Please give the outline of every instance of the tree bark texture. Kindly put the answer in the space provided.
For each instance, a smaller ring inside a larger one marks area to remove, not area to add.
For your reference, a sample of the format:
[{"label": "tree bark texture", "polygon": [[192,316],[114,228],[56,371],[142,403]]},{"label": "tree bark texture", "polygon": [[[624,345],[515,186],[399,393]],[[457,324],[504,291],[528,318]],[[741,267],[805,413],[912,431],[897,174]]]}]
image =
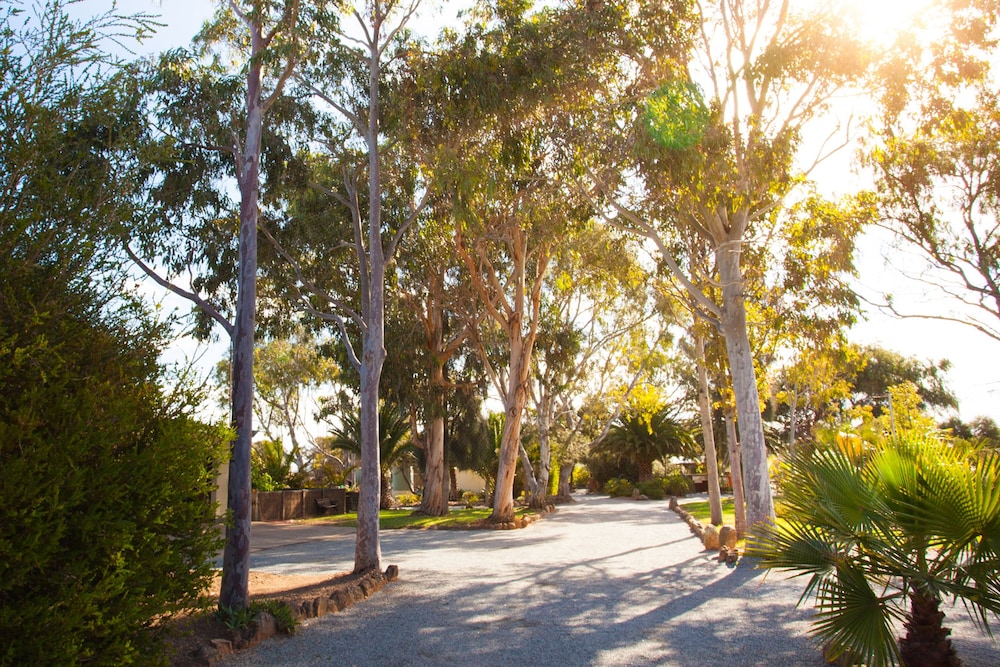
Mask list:
[{"label": "tree bark texture", "polygon": [[[380,31],[382,18],[379,7],[376,3],[369,39],[369,103],[367,131],[365,138],[369,161],[369,202],[367,239],[368,249],[368,271],[367,290],[362,290],[362,314],[365,324],[363,335],[363,355],[361,361],[361,394],[362,480],[359,498],[357,525],[357,536],[354,572],[362,572],[381,567],[381,556],[379,532],[380,482],[381,478],[379,424],[379,384],[386,353],[384,346],[384,293],[385,259],[381,236],[381,180],[379,138]],[[360,266],[364,273],[364,262]]]},{"label": "tree bark texture", "polygon": [[959,667],[961,663],[949,637],[951,630],[943,627],[944,613],[939,610],[940,599],[914,590],[910,595],[910,614],[905,623],[906,635],[900,639],[900,650],[903,663],[906,667]]},{"label": "tree bark texture", "polygon": [[219,603],[220,607],[241,609],[246,607],[248,598],[251,516],[251,449],[253,430],[253,405],[254,383],[253,372],[257,263],[257,229],[260,159],[263,115],[261,69],[257,56],[264,48],[260,25],[253,24],[251,28],[251,63],[247,75],[247,115],[245,144],[241,153],[239,183],[241,196],[240,213],[238,282],[236,313],[232,343],[232,421],[236,434],[231,453],[227,501],[232,521],[227,525]]},{"label": "tree bark texture", "polygon": [[576,462],[572,461],[562,463],[559,468],[559,476],[557,494],[557,498],[561,501],[565,501],[572,498],[572,477]]},{"label": "tree bark texture", "polygon": [[445,360],[442,355],[451,353],[444,351],[444,320],[441,296],[443,289],[443,276],[436,271],[431,277],[425,324],[428,348],[433,362],[430,375],[431,406],[425,451],[424,488],[421,507],[423,513],[433,516],[444,516],[449,512],[448,499],[445,489],[446,485],[445,454],[445,389],[446,385],[444,368]]},{"label": "tree bark texture", "polygon": [[508,385],[505,400],[505,417],[501,440],[497,478],[494,494],[493,510],[490,519],[495,522],[510,522],[514,520],[513,486],[516,470],[522,424],[521,418],[527,398],[526,385],[527,380],[526,355],[530,355],[530,351],[525,351],[526,344],[520,333],[520,317],[516,316],[511,319],[510,332],[510,345]]},{"label": "tree bark texture", "polygon": [[736,403],[737,423],[742,450],[743,478],[748,522],[750,526],[773,522],[775,517],[771,491],[756,375],[747,331],[746,312],[744,298],[744,283],[740,269],[741,241],[718,244],[715,253],[721,283],[722,299],[721,320]]},{"label": "tree bark texture", "polygon": [[706,472],[708,477],[708,486],[710,513],[710,520],[713,525],[722,525],[723,519],[716,447],[709,395],[708,375],[705,361],[704,338],[699,330],[695,334],[696,362],[699,386],[698,397],[705,453]]},{"label": "tree bark texture", "polygon": [[522,461],[525,471],[525,477],[528,482],[528,505],[534,509],[544,509],[546,505],[551,468],[551,440],[549,434],[549,420],[550,398],[545,387],[538,387],[541,394],[536,410],[540,449],[537,475],[525,448],[521,447]]},{"label": "tree bark texture", "polygon": [[741,539],[745,537],[747,526],[747,522],[742,465],[742,457],[741,446],[738,438],[734,414],[732,408],[727,408],[725,415],[731,465],[731,472],[734,495],[734,520],[737,536]]}]

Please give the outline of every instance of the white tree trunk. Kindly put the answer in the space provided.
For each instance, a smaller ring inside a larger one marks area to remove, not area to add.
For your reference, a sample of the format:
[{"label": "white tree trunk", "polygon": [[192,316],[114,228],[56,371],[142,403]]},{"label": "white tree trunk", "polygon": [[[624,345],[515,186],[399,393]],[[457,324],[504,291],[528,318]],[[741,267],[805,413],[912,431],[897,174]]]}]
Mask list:
[{"label": "white tree trunk", "polygon": [[253,429],[253,409],[254,379],[253,374],[257,263],[257,225],[259,190],[259,174],[263,115],[261,71],[257,56],[264,48],[260,25],[252,25],[251,30],[251,63],[247,75],[247,114],[245,144],[241,153],[239,182],[241,195],[239,241],[238,290],[232,344],[232,423],[237,435],[231,450],[227,504],[231,519],[226,528],[219,606],[237,609],[246,608],[248,599],[251,516],[251,449]]},{"label": "white tree trunk", "polygon": [[716,250],[716,260],[722,285],[722,308],[721,319],[736,403],[738,431],[740,435],[747,517],[750,526],[774,522],[774,513],[756,377],[747,329],[743,289],[744,285],[740,269],[740,254],[741,242],[719,244]]},{"label": "white tree trunk", "polygon": [[696,362],[699,384],[698,401],[704,440],[706,472],[708,477],[708,485],[710,512],[710,520],[713,525],[721,525],[723,520],[717,456],[709,395],[708,377],[705,360],[704,339],[700,331],[695,331]]},{"label": "white tree trunk", "polygon": [[365,138],[369,156],[368,267],[367,295],[362,287],[362,313],[365,323],[361,364],[361,423],[362,473],[357,522],[357,536],[354,572],[360,572],[380,568],[381,558],[379,531],[379,515],[381,492],[381,476],[379,438],[379,383],[386,353],[384,346],[384,290],[385,260],[381,236],[381,187],[380,156],[378,140],[379,115],[380,41],[380,17],[376,16],[373,22],[369,55],[369,108],[367,132]]},{"label": "white tree trunk", "polygon": [[738,538],[743,538],[746,533],[747,522],[742,465],[741,446],[738,438],[735,420],[732,408],[726,408],[725,417],[728,437],[734,495],[734,523]]}]

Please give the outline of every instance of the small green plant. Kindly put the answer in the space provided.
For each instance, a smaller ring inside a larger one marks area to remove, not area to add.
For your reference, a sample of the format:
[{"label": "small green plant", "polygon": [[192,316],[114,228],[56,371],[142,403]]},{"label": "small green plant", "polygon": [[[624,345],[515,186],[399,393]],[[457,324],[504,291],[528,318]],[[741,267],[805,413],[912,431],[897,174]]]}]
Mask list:
[{"label": "small green plant", "polygon": [[398,506],[413,506],[418,504],[422,501],[419,496],[413,493],[401,493],[394,498]]},{"label": "small green plant", "polygon": [[294,634],[299,622],[293,615],[290,606],[279,600],[268,599],[254,602],[250,606],[257,606],[258,612],[266,611],[272,615],[276,620],[278,631],[287,634]]},{"label": "small green plant", "polygon": [[235,631],[246,627],[258,617],[261,613],[266,612],[274,617],[279,631],[286,634],[294,634],[298,621],[294,617],[289,606],[278,600],[269,599],[253,601],[243,608],[220,607],[215,613],[217,619],[229,629]]},{"label": "small green plant", "polygon": [[679,472],[675,472],[662,479],[662,486],[665,493],[672,496],[685,496],[693,490],[693,484],[689,479]]},{"label": "small green plant", "polygon": [[631,496],[634,485],[631,481],[621,478],[612,478],[605,483],[603,489],[604,493],[612,497],[622,497]]},{"label": "small green plant", "polygon": [[476,503],[480,502],[480,497],[475,492],[471,491],[464,491],[462,494],[462,501],[465,503],[466,507],[471,509]]},{"label": "small green plant", "polygon": [[641,494],[652,500],[662,500],[665,495],[662,477],[639,483],[637,487]]},{"label": "small green plant", "polygon": [[572,474],[572,487],[578,489],[585,489],[589,486],[591,475],[589,468],[584,465],[577,465]]}]

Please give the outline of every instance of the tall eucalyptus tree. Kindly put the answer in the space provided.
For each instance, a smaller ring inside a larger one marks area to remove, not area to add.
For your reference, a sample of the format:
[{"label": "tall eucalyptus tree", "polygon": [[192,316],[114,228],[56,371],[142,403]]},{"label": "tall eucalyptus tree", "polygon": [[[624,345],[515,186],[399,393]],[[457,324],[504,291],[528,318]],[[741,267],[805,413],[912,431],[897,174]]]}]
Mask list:
[{"label": "tall eucalyptus tree", "polygon": [[[606,199],[594,202],[617,224],[646,238],[658,248],[661,261],[684,287],[700,312],[716,322],[725,337],[744,456],[748,519],[751,525],[774,520],[757,380],[747,320],[748,291],[744,271],[760,232],[781,209],[800,178],[795,166],[804,127],[824,111],[831,98],[865,68],[864,54],[834,2],[823,2],[804,10],[785,0],[766,0],[756,3],[735,0],[695,5],[691,51],[685,67],[670,70],[656,64],[656,54],[649,50],[633,69],[645,76],[624,90],[634,97],[617,101],[620,114],[611,134],[613,144],[628,144],[631,152],[613,167],[607,162],[591,171],[591,186]],[[697,234],[710,244],[714,261],[712,284],[719,288],[718,301],[692,280],[674,246],[676,234]],[[630,141],[622,143],[621,130],[626,127]],[[605,156],[613,155],[614,145],[609,143]]]},{"label": "tall eucalyptus tree", "polygon": [[[276,3],[254,0],[243,4],[235,0],[221,7],[197,37],[195,54],[177,50],[163,55],[150,85],[155,121],[160,132],[160,152],[155,161],[157,172],[149,192],[150,217],[134,238],[124,239],[126,253],[155,283],[195,304],[202,314],[202,331],[207,333],[216,322],[232,341],[232,420],[236,433],[229,465],[228,508],[232,519],[227,525],[219,606],[237,608],[246,606],[248,591],[250,522],[250,457],[253,428],[253,361],[256,321],[258,248],[257,235],[261,187],[262,148],[267,132],[264,117],[278,102],[299,57],[300,7],[298,0]],[[230,226],[234,214],[227,189],[234,180],[239,193],[238,224]],[[233,58],[244,63],[242,71],[235,74],[226,64]],[[184,272],[189,276],[189,286],[179,284]]]},{"label": "tall eucalyptus tree", "polygon": [[405,234],[415,222],[427,199],[427,173],[421,172],[401,141],[407,131],[407,108],[399,94],[409,48],[416,48],[406,30],[420,3],[380,0],[349,8],[343,27],[334,22],[322,27],[310,45],[315,56],[294,75],[297,89],[329,117],[329,126],[317,136],[306,160],[312,165],[309,190],[293,196],[288,214],[275,221],[271,237],[289,272],[285,282],[300,308],[336,328],[349,364],[359,376],[362,484],[359,498],[355,572],[380,567],[379,515],[380,493],[379,416],[379,385],[386,357],[385,334],[386,283],[394,277],[388,269]]}]

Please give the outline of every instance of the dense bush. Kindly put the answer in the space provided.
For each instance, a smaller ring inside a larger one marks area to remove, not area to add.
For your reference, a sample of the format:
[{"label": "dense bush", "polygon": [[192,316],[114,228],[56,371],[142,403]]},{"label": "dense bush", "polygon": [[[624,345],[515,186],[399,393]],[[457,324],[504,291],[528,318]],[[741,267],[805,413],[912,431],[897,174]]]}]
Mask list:
[{"label": "dense bush", "polygon": [[621,478],[613,478],[604,483],[603,492],[612,497],[622,497],[631,496],[635,485],[629,480]]},{"label": "dense bush", "polygon": [[150,664],[157,654],[156,621],[180,609],[196,605],[211,576],[211,562],[221,543],[208,495],[227,440],[227,431],[199,423],[161,389],[161,370],[157,364],[158,334],[133,311],[116,316],[83,288],[66,286],[56,271],[5,259],[0,264],[0,595],[0,665]]},{"label": "dense bush", "polygon": [[662,500],[665,496],[663,482],[662,478],[654,478],[654,479],[639,483],[637,487],[641,494],[652,500]]},{"label": "dense bush", "polygon": [[662,485],[665,493],[672,496],[684,496],[693,491],[693,484],[689,479],[679,472],[675,472],[666,476],[662,481]]},{"label": "dense bush", "polygon": [[572,474],[572,487],[576,489],[584,489],[588,488],[591,479],[591,475],[589,467],[585,465],[576,465]]},{"label": "dense bush", "polygon": [[406,492],[395,495],[395,499],[397,504],[401,506],[412,506],[420,504],[421,500],[420,496],[419,496],[414,493]]}]

